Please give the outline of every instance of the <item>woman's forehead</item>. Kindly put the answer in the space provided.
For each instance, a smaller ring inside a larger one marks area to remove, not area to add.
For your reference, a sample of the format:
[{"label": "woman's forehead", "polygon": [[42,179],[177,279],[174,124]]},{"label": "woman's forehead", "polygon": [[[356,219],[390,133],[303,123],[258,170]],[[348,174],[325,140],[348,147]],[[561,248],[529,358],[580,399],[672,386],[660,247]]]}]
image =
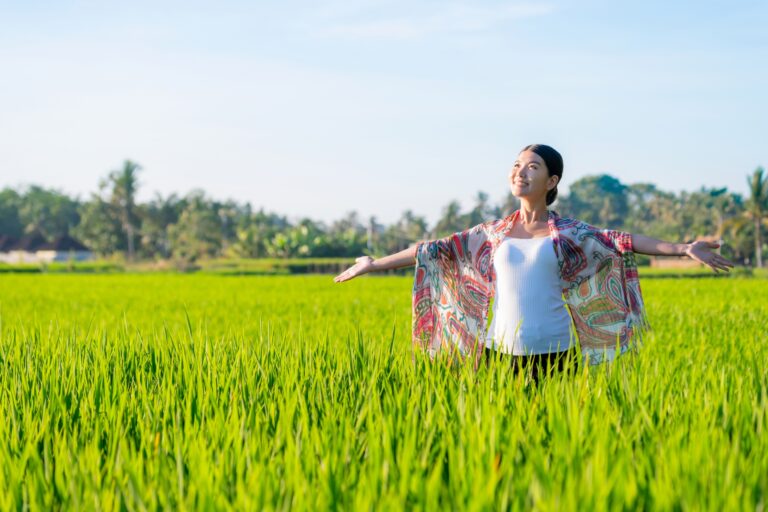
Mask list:
[{"label": "woman's forehead", "polygon": [[534,152],[530,150],[525,151],[521,152],[515,162],[525,163],[526,162],[531,162],[544,163],[543,159],[539,155]]}]

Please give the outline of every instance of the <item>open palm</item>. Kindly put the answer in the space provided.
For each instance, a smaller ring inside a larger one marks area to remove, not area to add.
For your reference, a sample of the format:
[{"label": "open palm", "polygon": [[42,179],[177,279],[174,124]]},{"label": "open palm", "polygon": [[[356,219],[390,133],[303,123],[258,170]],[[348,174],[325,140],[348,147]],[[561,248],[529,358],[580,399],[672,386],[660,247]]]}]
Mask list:
[{"label": "open palm", "polygon": [[735,267],[732,262],[718,254],[710,250],[720,247],[720,243],[714,242],[698,241],[690,244],[685,254],[693,259],[711,267],[717,273],[721,270],[728,272],[730,267]]},{"label": "open palm", "polygon": [[369,272],[373,269],[373,258],[369,256],[362,256],[355,259],[356,263],[352,266],[334,278],[334,282],[342,282]]}]

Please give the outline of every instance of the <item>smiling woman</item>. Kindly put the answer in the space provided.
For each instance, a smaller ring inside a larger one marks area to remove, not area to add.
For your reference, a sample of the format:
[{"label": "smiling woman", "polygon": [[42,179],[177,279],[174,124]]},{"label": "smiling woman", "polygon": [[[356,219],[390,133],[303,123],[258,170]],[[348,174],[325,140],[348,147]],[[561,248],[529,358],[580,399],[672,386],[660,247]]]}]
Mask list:
[{"label": "smiling woman", "polygon": [[634,254],[685,255],[708,265],[715,271],[727,271],[734,264],[711,251],[719,244],[706,242],[670,243],[637,234],[599,228],[575,219],[562,217],[548,207],[557,197],[557,186],[563,174],[563,160],[559,152],[547,145],[537,144],[523,147],[508,176],[512,193],[521,201],[521,208],[504,218],[485,222],[438,240],[422,241],[403,251],[377,260],[364,256],[357,259],[356,264],[333,279],[342,282],[372,271],[415,265],[412,307],[414,344],[427,350],[431,357],[444,350],[474,360],[476,369],[484,355],[486,361],[496,352],[513,363],[516,369],[533,366],[546,372],[552,361],[568,357],[579,348],[589,364],[596,364],[640,346],[642,334],[648,327]]},{"label": "smiling woman", "polygon": [[[560,154],[548,145],[527,145],[521,152],[520,156],[514,163],[509,175],[510,182],[513,194],[517,197],[523,197],[526,193],[530,195],[531,190],[546,188],[545,202],[547,206],[554,202],[558,194],[557,186],[562,177],[563,171],[563,160]],[[525,173],[519,172],[527,166],[529,171]]]}]

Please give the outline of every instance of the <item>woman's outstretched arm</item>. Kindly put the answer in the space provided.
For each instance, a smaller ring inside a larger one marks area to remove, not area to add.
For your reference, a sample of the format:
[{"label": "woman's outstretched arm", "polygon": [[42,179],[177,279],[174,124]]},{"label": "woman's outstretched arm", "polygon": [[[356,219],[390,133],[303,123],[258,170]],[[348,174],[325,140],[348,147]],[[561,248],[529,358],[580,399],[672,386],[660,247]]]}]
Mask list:
[{"label": "woman's outstretched arm", "polygon": [[720,270],[728,272],[729,268],[735,266],[732,262],[718,254],[710,251],[721,246],[720,243],[700,241],[689,243],[675,243],[667,242],[637,234],[632,234],[632,241],[633,251],[637,253],[652,255],[687,256],[712,268],[716,273]]},{"label": "woman's outstretched arm", "polygon": [[375,260],[369,256],[362,256],[355,259],[356,263],[352,266],[334,278],[334,282],[342,282],[366,273],[410,266],[414,265],[416,261],[416,250],[419,243],[416,243],[401,251]]}]

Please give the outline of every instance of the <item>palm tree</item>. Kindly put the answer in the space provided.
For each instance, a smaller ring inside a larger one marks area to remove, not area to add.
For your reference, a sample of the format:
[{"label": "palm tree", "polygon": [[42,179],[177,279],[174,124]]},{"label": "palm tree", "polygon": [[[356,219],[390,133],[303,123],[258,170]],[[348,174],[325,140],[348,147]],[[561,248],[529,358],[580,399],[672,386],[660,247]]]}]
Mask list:
[{"label": "palm tree", "polygon": [[[428,236],[427,222],[423,217],[417,216],[409,209],[403,213],[397,225],[401,231],[406,240],[410,240],[410,241],[423,239],[423,238]],[[408,245],[407,243],[403,247]]]},{"label": "palm tree", "polygon": [[459,202],[453,199],[443,210],[442,216],[438,221],[434,229],[435,232],[434,236],[441,237],[462,230],[466,228],[465,224],[460,213],[461,207]]},{"label": "palm tree", "polygon": [[747,202],[747,214],[753,222],[755,233],[755,253],[756,265],[758,268],[762,267],[762,242],[761,231],[762,225],[768,223],[766,216],[768,212],[768,180],[762,167],[758,167],[747,180],[750,192],[750,198]]},{"label": "palm tree", "polygon": [[136,229],[137,217],[136,211],[135,196],[138,186],[137,174],[141,167],[136,163],[129,160],[125,160],[121,169],[112,171],[109,175],[109,181],[112,186],[112,196],[111,200],[113,207],[117,209],[117,214],[127,239],[128,259],[133,261],[135,252],[134,247],[134,233]]},{"label": "palm tree", "polygon": [[482,191],[478,191],[475,200],[475,206],[466,216],[466,224],[471,227],[481,223],[489,219],[493,213],[488,201],[489,195]]}]

